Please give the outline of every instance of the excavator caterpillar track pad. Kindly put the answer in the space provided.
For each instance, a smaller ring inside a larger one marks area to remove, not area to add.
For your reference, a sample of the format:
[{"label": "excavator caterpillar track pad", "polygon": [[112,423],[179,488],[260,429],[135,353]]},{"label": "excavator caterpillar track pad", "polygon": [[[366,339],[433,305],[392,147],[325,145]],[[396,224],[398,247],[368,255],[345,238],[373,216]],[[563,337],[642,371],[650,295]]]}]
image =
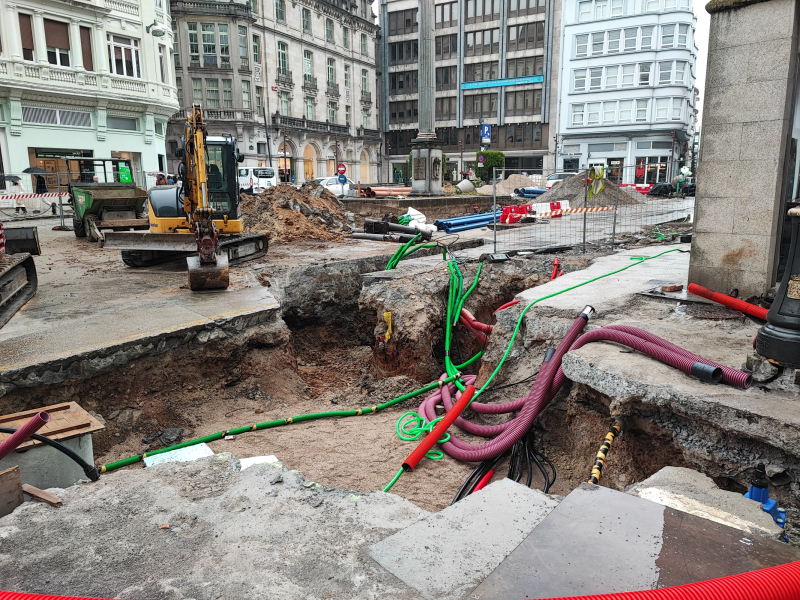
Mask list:
[{"label": "excavator caterpillar track pad", "polygon": [[227,253],[223,252],[218,255],[216,264],[212,263],[201,263],[199,256],[193,256],[187,257],[189,288],[194,291],[225,289],[229,286],[229,265]]}]

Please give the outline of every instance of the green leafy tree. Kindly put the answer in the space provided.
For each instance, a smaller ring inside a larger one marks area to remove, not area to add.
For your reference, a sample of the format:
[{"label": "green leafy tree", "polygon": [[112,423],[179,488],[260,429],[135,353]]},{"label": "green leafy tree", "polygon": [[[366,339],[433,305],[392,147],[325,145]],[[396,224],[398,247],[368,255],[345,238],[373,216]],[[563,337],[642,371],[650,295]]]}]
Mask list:
[{"label": "green leafy tree", "polygon": [[[482,167],[478,166],[475,171],[476,177],[484,181],[490,180],[492,176],[492,168],[502,169],[505,165],[505,157],[504,152],[487,150],[478,154],[483,154],[485,159]],[[476,162],[477,166],[481,164]]]}]

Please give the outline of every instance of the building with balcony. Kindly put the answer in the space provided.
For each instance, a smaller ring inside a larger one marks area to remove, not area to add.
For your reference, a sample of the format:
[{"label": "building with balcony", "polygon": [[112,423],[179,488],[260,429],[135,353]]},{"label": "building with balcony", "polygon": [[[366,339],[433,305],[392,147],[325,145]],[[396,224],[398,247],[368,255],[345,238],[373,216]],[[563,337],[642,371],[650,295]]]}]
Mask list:
[{"label": "building with balcony", "polygon": [[625,183],[649,185],[670,179],[682,161],[690,161],[696,113],[695,65],[697,54],[694,38],[696,18],[692,11],[691,0],[564,0],[563,50],[561,54],[561,79],[558,121],[558,168],[569,171],[596,165],[606,165],[614,178],[619,173]]},{"label": "building with balcony", "polygon": [[[540,173],[554,168],[554,145],[549,126],[556,116],[557,72],[560,43],[560,2],[553,0],[435,0],[435,18],[436,102],[435,106],[436,130],[447,158],[446,177],[473,168],[481,148],[503,151],[506,156],[506,166]],[[386,99],[382,112],[382,128],[385,133],[392,172],[388,176],[395,181],[409,178],[406,159],[410,150],[410,141],[416,137],[418,95],[417,72],[418,45],[417,0],[387,0],[382,3],[382,92]],[[480,124],[491,124],[491,142],[481,145]]]},{"label": "building with balcony", "polygon": [[167,136],[171,152],[179,145],[186,109],[194,103],[202,104],[210,134],[229,134],[237,138],[239,149],[245,156],[244,166],[274,166],[282,180],[300,182],[317,177],[335,175],[338,161],[347,164],[347,175],[354,181],[373,181],[376,176],[381,144],[373,95],[376,84],[375,42],[377,30],[369,1],[251,0],[247,3],[198,0],[172,0],[172,22],[176,43],[174,51],[177,89],[181,107],[170,121]]},{"label": "building with balcony", "polygon": [[[154,172],[166,169],[165,133],[168,119],[179,106],[172,67],[172,44],[168,8],[164,0],[142,3],[130,0],[90,0],[83,2],[20,0],[0,0],[0,173],[18,173],[28,167],[36,166],[51,172],[65,171],[65,165],[59,156],[108,157],[129,158],[135,171]],[[157,27],[154,36],[152,24],[164,24],[167,29]]]}]

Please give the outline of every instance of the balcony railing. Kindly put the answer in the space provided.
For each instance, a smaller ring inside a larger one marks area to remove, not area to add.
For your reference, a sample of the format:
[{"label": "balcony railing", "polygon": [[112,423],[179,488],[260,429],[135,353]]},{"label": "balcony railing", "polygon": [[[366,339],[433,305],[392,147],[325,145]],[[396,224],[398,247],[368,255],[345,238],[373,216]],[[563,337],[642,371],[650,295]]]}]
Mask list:
[{"label": "balcony railing", "polygon": [[303,84],[303,89],[308,91],[312,91],[316,92],[318,90],[317,83],[317,78],[309,75],[304,75]]},{"label": "balcony railing", "polygon": [[126,1],[127,0],[104,0],[104,6],[106,9],[137,17],[139,16],[139,7],[138,3]]},{"label": "balcony railing", "polygon": [[361,94],[361,102],[364,104],[370,104],[372,103],[371,92],[366,91],[362,91]]},{"label": "balcony railing", "polygon": [[326,122],[308,120],[304,118],[287,117],[276,113],[272,115],[272,124],[276,127],[284,127],[292,129],[296,129],[347,136],[350,136],[350,129],[345,125],[339,125]]},{"label": "balcony railing", "polygon": [[369,129],[361,127],[357,128],[357,136],[360,137],[370,139],[381,139],[381,132],[378,130]]},{"label": "balcony railing", "polygon": [[288,70],[284,70],[278,69],[276,77],[276,84],[290,87],[294,85],[293,84],[292,72]]},{"label": "balcony railing", "polygon": [[327,86],[326,95],[338,97],[340,96],[339,88],[339,84],[335,82],[328,81]]},{"label": "balcony railing", "polygon": [[254,20],[249,5],[245,3],[225,2],[218,2],[202,0],[170,0],[170,12],[174,15],[179,13],[201,15],[227,16],[240,17],[253,21]]},{"label": "balcony railing", "polygon": [[[211,109],[207,108],[203,110],[204,120],[209,121],[239,122],[244,121],[254,121],[257,116],[253,110],[224,108],[225,109]],[[184,121],[190,112],[190,107],[176,112],[169,119],[174,120]]]}]

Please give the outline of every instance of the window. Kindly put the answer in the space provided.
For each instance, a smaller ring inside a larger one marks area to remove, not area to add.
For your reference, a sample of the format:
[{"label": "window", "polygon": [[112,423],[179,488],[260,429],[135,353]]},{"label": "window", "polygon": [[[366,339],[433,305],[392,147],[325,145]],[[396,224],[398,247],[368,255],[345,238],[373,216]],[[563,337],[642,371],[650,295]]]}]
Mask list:
[{"label": "window", "polygon": [[218,24],[219,37],[220,57],[220,66],[223,68],[230,68],[230,53],[228,24]]},{"label": "window", "polygon": [[369,92],[370,88],[369,86],[368,69],[362,69],[361,74],[361,86],[362,92]]},{"label": "window", "polygon": [[623,16],[623,0],[611,0],[611,17]]},{"label": "window", "polygon": [[675,25],[666,25],[662,26],[661,45],[662,49],[672,48],[674,46],[675,36]]},{"label": "window", "polygon": [[[588,56],[588,34],[584,34],[575,36],[576,45],[575,54],[576,57],[579,58]],[[635,47],[635,41],[634,44]]]},{"label": "window", "polygon": [[498,93],[492,93],[490,94],[482,94],[464,97],[464,118],[497,117],[497,105]]},{"label": "window", "polygon": [[417,62],[418,54],[418,43],[416,39],[412,41],[395,43],[389,44],[389,59],[390,65],[412,63]]},{"label": "window", "polygon": [[253,35],[253,63],[261,63],[261,51],[260,36],[256,35]]},{"label": "window", "polygon": [[672,78],[672,62],[671,61],[667,62],[659,62],[659,76],[658,85],[670,85]]},{"label": "window", "polygon": [[311,34],[311,13],[309,9],[303,7],[302,12],[302,28],[304,33]]},{"label": "window", "polygon": [[664,121],[668,120],[670,98],[657,98],[655,106],[655,121]]},{"label": "window", "polygon": [[390,95],[416,93],[418,89],[418,71],[414,70],[415,71],[409,71],[390,74]]},{"label": "window", "polygon": [[251,110],[251,93],[250,82],[246,80],[242,80],[242,108],[246,110]]},{"label": "window", "polygon": [[155,7],[159,10],[163,10],[163,0],[155,0]]},{"label": "window", "polygon": [[190,66],[199,66],[200,62],[199,49],[199,40],[198,36],[197,23],[187,23],[189,44]]},{"label": "window", "polygon": [[592,7],[592,1],[584,1],[578,3],[578,7],[579,21],[587,21],[591,19]]},{"label": "window", "polygon": [[361,54],[364,55],[368,55],[367,39],[367,35],[363,33],[361,35]]},{"label": "window", "polygon": [[[315,117],[314,116],[314,97],[306,97],[306,119],[313,121]],[[288,106],[288,92],[287,94],[287,104]]]},{"label": "window", "polygon": [[619,123],[631,123],[632,119],[632,113],[633,101],[619,101]]},{"label": "window", "polygon": [[261,114],[263,107],[263,88],[259,86],[255,87],[256,97],[256,110]]},{"label": "window", "polygon": [[247,28],[243,26],[238,26],[239,40],[239,48],[240,64],[241,68],[249,68],[249,62],[247,42]]},{"label": "window", "polygon": [[685,85],[685,76],[686,62],[679,61],[675,63],[675,72],[674,83],[677,85]]},{"label": "window", "polygon": [[220,108],[219,83],[217,79],[211,79],[207,78],[205,81],[206,89],[206,102],[205,107],[211,109],[216,109]]},{"label": "window", "polygon": [[677,48],[687,48],[688,44],[688,37],[689,25],[678,25],[678,31]]},{"label": "window", "polygon": [[203,104],[202,81],[200,78],[192,78],[192,98],[193,104]]},{"label": "window", "polygon": [[452,120],[456,119],[457,98],[453,97],[446,97],[442,98],[440,97],[435,99],[435,120],[440,121]]},{"label": "window", "polygon": [[203,52],[203,65],[217,67],[216,47],[215,24],[201,24]]},{"label": "window", "polygon": [[336,106],[335,102],[328,102],[328,121],[333,124],[337,123],[336,122]]},{"label": "window", "polygon": [[586,91],[586,69],[580,69],[574,71],[574,76],[573,91],[578,92],[582,92]]},{"label": "window", "polygon": [[289,116],[290,112],[290,103],[289,92],[285,91],[281,91],[279,95],[279,100],[280,114],[283,116]]},{"label": "window", "polygon": [[[172,19],[171,24],[173,36],[173,47],[174,67],[180,67],[180,56],[178,36],[178,28],[176,19]],[[81,27],[81,36],[82,48],[86,48],[86,43],[91,41],[91,30]],[[84,40],[83,29],[87,29],[87,35]],[[84,55],[84,65],[86,68],[86,58]],[[92,69],[87,69],[88,70],[94,70]]]},{"label": "window", "polygon": [[233,103],[232,80],[228,79],[222,79],[223,89],[223,107],[227,109],[233,109]]},{"label": "window", "polygon": [[645,9],[647,12],[658,11],[659,9],[659,0],[646,0],[645,5]]},{"label": "window", "polygon": [[[517,77],[525,77],[543,74],[543,56],[530,57],[517,59],[511,59],[507,61],[507,72],[506,77],[512,78]],[[496,75],[491,78],[496,78]]]},{"label": "window", "polygon": [[344,69],[344,87],[348,89],[351,87],[350,82],[350,66],[345,64]]},{"label": "window", "polygon": [[604,19],[608,17],[608,0],[595,0],[595,19]]},{"label": "window", "polygon": [[[411,123],[417,120],[418,114],[418,101],[414,100],[413,101],[397,102],[393,102],[389,103],[390,123]],[[397,148],[397,144],[393,147]]]},{"label": "window", "polygon": [[128,118],[108,115],[107,118],[107,128],[124,131],[138,131],[138,120],[134,118]]},{"label": "window", "polygon": [[165,49],[163,45],[159,45],[158,50],[159,70],[160,80],[162,83],[166,83],[167,79],[165,60]]},{"label": "window", "polygon": [[671,120],[676,121],[680,121],[682,117],[683,100],[680,98],[672,98],[672,109]]},{"label": "window", "polygon": [[[457,34],[450,34],[452,35],[437,36],[435,39],[435,59],[443,59],[458,58],[458,38]],[[478,53],[473,50],[471,53],[468,49],[465,55],[469,56]],[[465,35],[468,37],[474,35],[470,33]]]},{"label": "window", "polygon": [[582,126],[584,122],[584,104],[572,104],[572,126]]},{"label": "window", "polygon": [[622,65],[622,87],[634,87],[635,65]]},{"label": "window", "polygon": [[414,8],[403,11],[392,12],[388,14],[389,26],[389,36],[400,35],[406,35],[418,31],[418,9]]},{"label": "window", "polygon": [[605,34],[602,32],[598,33],[592,33],[592,56],[602,55],[604,50],[604,46]]},{"label": "window", "polygon": [[45,39],[48,62],[53,65],[68,67],[70,66],[70,52],[69,27],[67,23],[52,20],[48,19],[44,19]]},{"label": "window", "polygon": [[362,126],[365,130],[369,128],[369,113],[367,110],[363,110],[362,113]]},{"label": "window", "polygon": [[267,153],[266,143],[264,142],[257,142],[257,153],[260,155],[266,155]]},{"label": "window", "polygon": [[330,42],[334,42],[334,25],[332,19],[327,18],[325,22],[326,40]]},{"label": "window", "polygon": [[342,29],[342,44],[344,48],[349,48],[350,46],[350,32],[348,28],[344,27]]},{"label": "window", "polygon": [[611,124],[615,123],[616,119],[616,114],[617,102],[603,102],[603,124]]},{"label": "window", "polygon": [[184,106],[183,94],[182,81],[180,77],[176,77],[176,84],[179,106],[182,107]]},{"label": "window", "polygon": [[651,81],[650,82],[650,78],[652,63],[640,63],[639,66],[639,86],[649,86]]},{"label": "window", "polygon": [[592,68],[590,71],[590,90],[595,91],[600,90],[602,86],[602,78],[603,68]]},{"label": "window", "polygon": [[621,31],[619,30],[608,31],[608,44],[607,51],[609,54],[616,53],[620,52],[620,39]]},{"label": "window", "polygon": [[[458,5],[456,1],[444,4],[437,4],[435,7],[435,28],[438,29],[458,26]],[[498,0],[495,0],[495,4],[498,5]]]},{"label": "window", "polygon": [[648,100],[636,100],[636,122],[646,122],[647,118]]},{"label": "window", "polygon": [[[507,27],[507,51],[524,50],[544,47],[544,21]],[[480,43],[480,32],[476,32],[476,54],[480,54],[478,47]],[[484,37],[483,44],[486,45],[486,35],[489,31],[483,31]],[[495,48],[493,43],[491,53],[497,52],[499,48]],[[487,48],[484,47],[483,54],[489,53]],[[577,39],[582,36],[576,36]]]},{"label": "window", "polygon": [[286,18],[286,0],[275,0],[275,4],[276,18],[277,21],[285,22]]},{"label": "window", "polygon": [[348,104],[345,107],[345,125],[349,127],[351,123],[351,108]]},{"label": "window", "polygon": [[652,37],[653,29],[652,25],[647,27],[641,27],[641,40],[640,49],[644,50],[652,48]]},{"label": "window", "polygon": [[307,50],[304,53],[304,83],[312,83],[314,78],[313,77],[313,53]]},{"label": "window", "polygon": [[[450,66],[448,67],[437,67],[435,73],[435,87],[436,91],[440,91],[457,90],[457,66]],[[464,81],[476,81],[472,78],[476,73],[480,74],[481,68],[481,64],[475,65],[464,65]],[[494,63],[496,68],[497,63]]]},{"label": "window", "polygon": [[619,66],[610,66],[606,68],[606,74],[605,89],[614,89],[618,87],[618,80]]},{"label": "window", "polygon": [[107,34],[110,62],[110,70],[113,74],[122,76],[140,78],[142,77],[140,66],[139,45],[138,40]]},{"label": "window", "polygon": [[327,82],[330,87],[335,83],[335,72],[336,74],[335,60],[332,58],[327,58]]},{"label": "window", "polygon": [[278,42],[278,74],[284,76],[288,76],[288,45],[283,42]]},{"label": "window", "polygon": [[665,0],[664,6],[664,10],[666,11],[671,10],[675,10],[677,7],[677,0]]},{"label": "window", "polygon": [[600,125],[600,117],[601,103],[588,103],[587,106],[587,126]]}]

